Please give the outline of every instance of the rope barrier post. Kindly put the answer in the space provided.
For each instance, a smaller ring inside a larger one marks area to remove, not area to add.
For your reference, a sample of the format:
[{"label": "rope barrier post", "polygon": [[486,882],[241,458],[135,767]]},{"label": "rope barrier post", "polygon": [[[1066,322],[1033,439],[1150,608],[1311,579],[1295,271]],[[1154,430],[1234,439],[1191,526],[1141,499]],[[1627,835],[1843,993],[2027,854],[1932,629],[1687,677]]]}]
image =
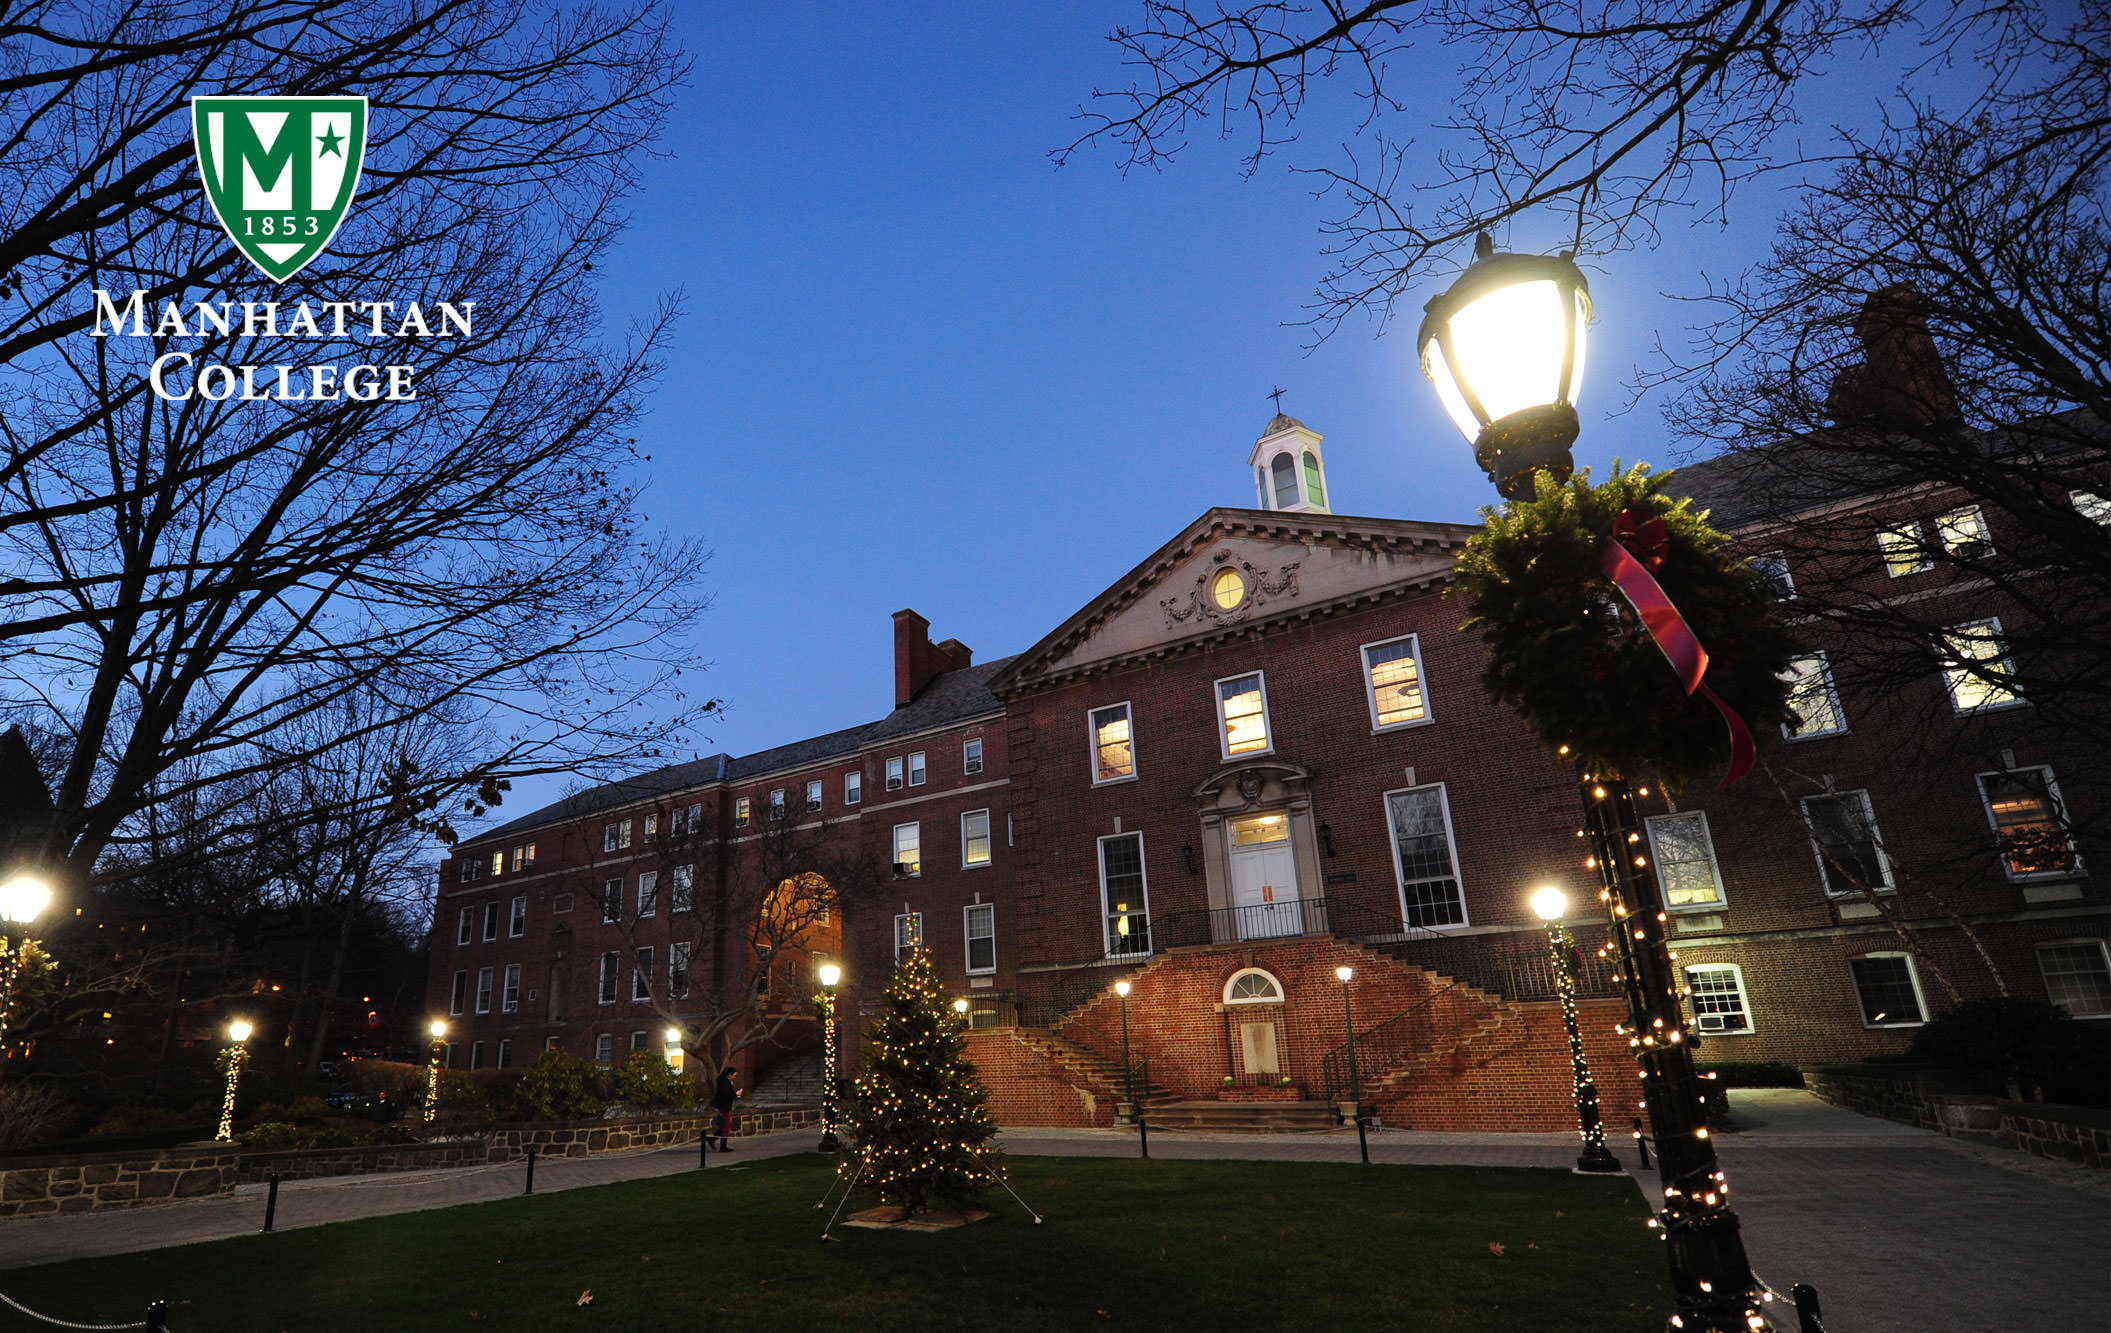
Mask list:
[{"label": "rope barrier post", "polygon": [[1799,1283],[1792,1286],[1791,1294],[1798,1319],[1800,1333],[1825,1333],[1818,1296],[1814,1288],[1808,1284]]},{"label": "rope barrier post", "polygon": [[274,1172],[269,1175],[267,1201],[263,1225],[261,1229],[262,1233],[271,1233],[274,1226],[276,1208],[281,1180],[280,1174]]},{"label": "rope barrier post", "polygon": [[1647,1140],[1644,1130],[1643,1122],[1640,1116],[1635,1116],[1633,1120],[1633,1132],[1640,1158],[1640,1168],[1645,1171],[1651,1169]]},{"label": "rope barrier post", "polygon": [[1362,1114],[1359,1107],[1359,1113],[1356,1118],[1356,1124],[1362,1163],[1368,1165],[1370,1160],[1367,1136],[1368,1117]]},{"label": "rope barrier post", "polygon": [[537,1145],[531,1143],[526,1148],[526,1170],[524,1194],[532,1195],[534,1187],[534,1180],[535,1168],[539,1149]]},{"label": "rope barrier post", "polygon": [[157,1299],[149,1305],[144,1326],[146,1333],[167,1333],[167,1321],[168,1305],[166,1301]]},{"label": "rope barrier post", "polygon": [[1139,1130],[1140,1152],[1141,1158],[1149,1159],[1148,1136],[1148,1128],[1147,1121],[1139,1116],[1136,1122]]},{"label": "rope barrier post", "polygon": [[700,1137],[699,1141],[700,1151],[698,1165],[700,1169],[708,1167],[711,1137],[710,1131],[710,1122],[707,1117],[700,1125]]}]

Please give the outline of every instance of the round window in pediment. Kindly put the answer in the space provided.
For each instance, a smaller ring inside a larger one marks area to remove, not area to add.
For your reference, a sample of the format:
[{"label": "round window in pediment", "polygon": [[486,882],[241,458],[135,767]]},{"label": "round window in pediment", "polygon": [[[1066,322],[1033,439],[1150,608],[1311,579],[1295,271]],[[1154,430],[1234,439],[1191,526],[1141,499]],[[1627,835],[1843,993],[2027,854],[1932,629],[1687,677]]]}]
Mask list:
[{"label": "round window in pediment", "polygon": [[1228,610],[1236,608],[1245,599],[1247,588],[1246,581],[1238,570],[1227,567],[1217,571],[1210,582],[1210,596],[1219,609]]}]

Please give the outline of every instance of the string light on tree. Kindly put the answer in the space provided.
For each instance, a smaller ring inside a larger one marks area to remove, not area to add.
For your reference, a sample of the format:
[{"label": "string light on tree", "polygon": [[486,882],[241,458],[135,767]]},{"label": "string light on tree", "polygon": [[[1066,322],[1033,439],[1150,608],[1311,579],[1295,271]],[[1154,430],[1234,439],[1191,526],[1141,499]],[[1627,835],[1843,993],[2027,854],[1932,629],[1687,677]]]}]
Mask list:
[{"label": "string light on tree", "polygon": [[228,1033],[231,1044],[223,1053],[226,1077],[222,1111],[216,1138],[220,1142],[232,1142],[234,1117],[240,1073],[246,1056],[246,1042],[252,1032],[252,1025],[246,1020],[237,1019],[230,1023]]},{"label": "string light on tree", "polygon": [[1617,1172],[1622,1169],[1607,1147],[1597,1091],[1590,1077],[1580,1029],[1576,993],[1577,951],[1563,920],[1567,904],[1566,893],[1551,885],[1538,888],[1529,899],[1534,912],[1545,922],[1572,1061],[1573,1094],[1583,1147],[1577,1163],[1578,1170],[1590,1172]]},{"label": "string light on tree", "polygon": [[[26,970],[33,951],[28,929],[49,904],[53,893],[43,880],[28,874],[18,874],[0,886],[0,1051],[4,1051],[5,1036],[16,984]],[[21,927],[21,940],[14,940],[15,927]]]},{"label": "string light on tree", "polygon": [[443,1041],[446,1031],[446,1022],[436,1019],[431,1022],[429,1030],[432,1040],[432,1047],[429,1060],[427,1087],[422,1119],[428,1123],[435,1120],[437,1108],[440,1064],[443,1048]]},{"label": "string light on tree", "polygon": [[836,987],[841,977],[841,969],[833,964],[824,964],[816,971],[824,993],[816,999],[823,1016],[824,1042],[822,1075],[823,1083],[823,1103],[822,1108],[824,1132],[817,1150],[828,1154],[837,1151],[840,1146],[837,1130],[836,1082],[838,1075],[838,1055],[836,1017]]}]

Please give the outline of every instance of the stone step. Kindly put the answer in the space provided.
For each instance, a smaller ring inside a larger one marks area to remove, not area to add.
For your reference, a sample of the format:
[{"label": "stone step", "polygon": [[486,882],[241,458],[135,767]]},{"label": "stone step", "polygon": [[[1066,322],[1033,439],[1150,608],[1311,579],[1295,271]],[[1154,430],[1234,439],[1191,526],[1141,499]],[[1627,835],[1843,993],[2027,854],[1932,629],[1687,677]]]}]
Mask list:
[{"label": "stone step", "polygon": [[1184,1101],[1151,1106],[1147,1113],[1149,1123],[1157,1127],[1248,1132],[1304,1132],[1333,1130],[1338,1124],[1333,1104],[1321,1101],[1259,1102]]},{"label": "stone step", "polygon": [[782,1057],[760,1070],[746,1099],[753,1105],[811,1105],[823,1100],[824,1085],[820,1053],[808,1053]]}]

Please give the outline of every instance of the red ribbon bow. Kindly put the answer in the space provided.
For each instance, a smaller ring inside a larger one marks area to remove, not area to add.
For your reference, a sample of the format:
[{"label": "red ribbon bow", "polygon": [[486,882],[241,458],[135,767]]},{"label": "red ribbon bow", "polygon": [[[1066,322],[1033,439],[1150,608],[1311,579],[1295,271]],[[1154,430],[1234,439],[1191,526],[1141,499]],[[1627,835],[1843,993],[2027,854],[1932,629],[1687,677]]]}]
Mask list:
[{"label": "red ribbon bow", "polygon": [[1668,530],[1660,515],[1638,523],[1630,511],[1623,510],[1614,523],[1613,535],[1600,548],[1600,566],[1631,605],[1679,678],[1680,684],[1688,695],[1697,693],[1709,700],[1724,718],[1732,743],[1731,767],[1719,785],[1726,786],[1744,776],[1754,764],[1755,749],[1750,733],[1739,715],[1702,680],[1709,666],[1709,655],[1650,572],[1661,565],[1668,548]]}]

